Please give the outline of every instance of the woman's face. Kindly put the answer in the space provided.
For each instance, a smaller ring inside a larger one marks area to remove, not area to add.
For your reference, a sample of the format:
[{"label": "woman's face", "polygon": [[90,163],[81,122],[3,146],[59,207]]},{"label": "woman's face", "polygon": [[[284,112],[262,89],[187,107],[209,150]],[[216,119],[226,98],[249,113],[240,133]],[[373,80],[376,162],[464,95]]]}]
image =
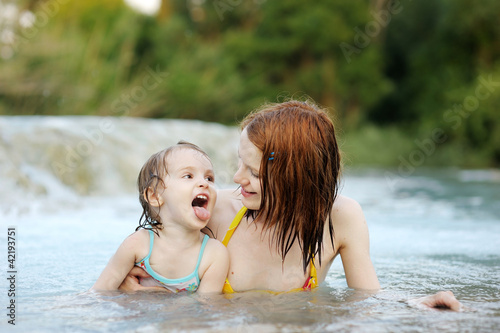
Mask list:
[{"label": "woman's face", "polygon": [[259,177],[260,165],[262,158],[262,152],[249,140],[246,128],[242,132],[240,138],[240,142],[238,154],[239,154],[239,160],[238,169],[233,178],[234,182],[241,186],[242,201],[243,205],[252,210],[257,210],[260,208],[261,198],[261,186]]}]

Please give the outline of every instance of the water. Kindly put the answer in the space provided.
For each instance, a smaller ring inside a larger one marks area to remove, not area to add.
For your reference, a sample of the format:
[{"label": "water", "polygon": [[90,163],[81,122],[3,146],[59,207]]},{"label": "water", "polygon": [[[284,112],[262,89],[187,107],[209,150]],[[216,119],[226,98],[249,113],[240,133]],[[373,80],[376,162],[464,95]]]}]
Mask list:
[{"label": "water", "polygon": [[[150,154],[181,139],[192,141],[207,150],[214,160],[218,187],[229,187],[237,156],[238,130],[216,124],[170,120],[114,119],[83,117],[0,118],[0,225],[1,259],[0,330],[22,332],[106,332],[110,331],[131,332],[177,331],[204,332],[334,332],[497,332],[500,328],[500,173],[496,170],[418,170],[409,177],[398,176],[397,170],[349,169],[345,174],[341,193],[356,199],[362,206],[370,228],[372,258],[383,289],[373,296],[347,289],[340,259],[336,259],[324,283],[314,291],[276,295],[254,292],[205,298],[194,295],[168,295],[153,293],[124,294],[117,292],[101,295],[86,293],[123,239],[135,229],[140,210],[134,191],[135,178],[141,165]],[[409,307],[405,300],[448,289],[468,308],[465,312],[429,311]],[[16,327],[9,325],[8,267],[6,243],[8,226],[16,227]]]}]

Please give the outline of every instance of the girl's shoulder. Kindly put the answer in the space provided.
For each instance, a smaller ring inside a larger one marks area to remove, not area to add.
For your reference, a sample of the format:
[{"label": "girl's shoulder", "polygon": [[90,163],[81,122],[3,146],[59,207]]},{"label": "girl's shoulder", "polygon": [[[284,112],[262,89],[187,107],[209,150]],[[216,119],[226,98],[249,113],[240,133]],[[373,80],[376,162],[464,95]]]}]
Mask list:
[{"label": "girl's shoulder", "polygon": [[142,228],[129,235],[129,236],[125,239],[128,240],[131,242],[143,242],[147,240],[149,243],[150,237],[150,230]]},{"label": "girl's shoulder", "polygon": [[139,229],[130,235],[123,241],[122,246],[124,246],[136,254],[136,262],[140,261],[142,258],[146,257],[149,251],[150,238],[150,234],[149,230],[143,229]]},{"label": "girl's shoulder", "polygon": [[225,256],[229,253],[228,252],[227,248],[218,240],[213,238],[209,238],[206,245],[205,249],[205,253],[207,253],[211,256]]},{"label": "girl's shoulder", "polygon": [[227,248],[218,240],[213,238],[209,238],[206,244],[205,249],[203,254],[203,258],[200,267],[200,276],[203,276],[205,271],[211,266],[216,265],[212,267],[224,267],[228,266],[229,262],[229,254]]}]

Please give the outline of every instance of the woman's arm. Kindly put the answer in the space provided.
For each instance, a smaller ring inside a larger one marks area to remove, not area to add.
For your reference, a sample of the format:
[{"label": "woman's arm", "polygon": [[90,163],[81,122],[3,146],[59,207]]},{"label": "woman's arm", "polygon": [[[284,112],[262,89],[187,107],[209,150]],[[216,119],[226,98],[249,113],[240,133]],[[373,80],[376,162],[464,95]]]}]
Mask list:
[{"label": "woman's arm", "polygon": [[[360,205],[355,201],[345,197],[339,196],[338,202],[334,206],[332,213],[334,224],[335,239],[341,256],[348,286],[357,289],[378,290],[380,287],[369,253],[369,238],[367,225]],[[450,291],[442,291],[435,294],[408,301],[409,305],[421,308],[443,308],[455,311],[461,311],[463,306]]]},{"label": "woman's arm", "polygon": [[134,266],[122,282],[118,289],[125,292],[146,291],[169,291],[165,288],[161,287],[146,287],[141,285],[139,279],[142,278],[152,278],[149,274],[140,267]]},{"label": "woman's arm", "polygon": [[368,229],[364,215],[360,206],[356,201],[346,197],[339,196],[336,201],[332,210],[332,214],[335,240],[335,244],[341,257],[348,286],[355,289],[372,290],[376,290],[380,289],[380,285],[372,263],[370,258],[369,247],[369,236]]},{"label": "woman's arm", "polygon": [[200,293],[221,293],[223,288],[224,283],[228,273],[229,265],[229,255],[227,249],[223,244],[216,240],[210,239],[206,249],[205,255],[209,255],[211,262],[209,266],[205,271],[201,279],[201,281],[197,291]]},{"label": "woman's arm", "polygon": [[91,289],[96,290],[117,290],[118,288],[134,265],[136,258],[136,250],[140,244],[140,238],[136,233],[126,238],[108,263],[94,285]]}]

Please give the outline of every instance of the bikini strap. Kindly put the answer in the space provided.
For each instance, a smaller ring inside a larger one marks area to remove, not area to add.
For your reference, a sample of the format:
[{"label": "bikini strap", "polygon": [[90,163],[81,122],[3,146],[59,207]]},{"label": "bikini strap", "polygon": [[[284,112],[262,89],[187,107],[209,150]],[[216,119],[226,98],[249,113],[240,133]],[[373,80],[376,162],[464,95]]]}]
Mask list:
[{"label": "bikini strap", "polygon": [[302,288],[304,290],[309,290],[317,287],[318,286],[318,282],[317,273],[314,263],[314,257],[312,257],[310,263],[310,272],[309,276],[304,285]]},{"label": "bikini strap", "polygon": [[237,227],[238,226],[247,210],[247,207],[243,206],[236,215],[230,225],[226,233],[222,242],[223,245],[227,247],[229,241]]}]

